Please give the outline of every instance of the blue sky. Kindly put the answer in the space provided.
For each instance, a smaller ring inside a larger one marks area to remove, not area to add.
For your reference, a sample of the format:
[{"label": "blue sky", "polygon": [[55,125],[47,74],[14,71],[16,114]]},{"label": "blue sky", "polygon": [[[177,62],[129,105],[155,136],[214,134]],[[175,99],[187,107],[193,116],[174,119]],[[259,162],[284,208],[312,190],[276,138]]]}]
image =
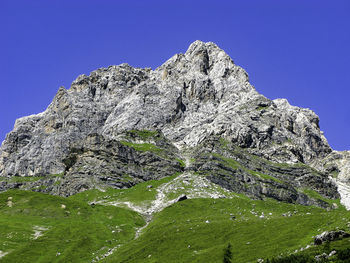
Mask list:
[{"label": "blue sky", "polygon": [[34,0],[28,1],[0,0],[0,88],[0,143],[13,127],[16,118],[44,111],[61,85],[69,88],[71,82],[80,74],[86,74],[100,67],[105,67],[126,62],[133,66],[155,68],[176,53],[185,52],[189,44],[196,40],[215,42],[229,54],[237,64],[245,68],[249,74],[251,82],[259,92],[271,99],[278,98],[287,98],[291,104],[312,109],[321,117],[320,125],[331,146],[338,150],[350,150],[349,130],[350,126],[349,86],[350,80],[350,0],[315,1],[283,0],[202,1],[131,0],[119,1],[99,0],[92,1],[68,0]]}]

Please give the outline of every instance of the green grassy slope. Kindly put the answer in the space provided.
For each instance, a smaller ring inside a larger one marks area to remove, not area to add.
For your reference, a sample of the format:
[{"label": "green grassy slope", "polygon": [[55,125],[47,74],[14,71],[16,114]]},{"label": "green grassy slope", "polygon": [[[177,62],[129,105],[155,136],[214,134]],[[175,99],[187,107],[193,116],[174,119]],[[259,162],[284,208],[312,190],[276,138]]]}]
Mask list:
[{"label": "green grassy slope", "polygon": [[[270,263],[315,263],[319,262],[326,263],[350,263],[350,238],[344,238],[344,239],[332,241],[318,246],[314,246],[309,249],[305,250],[289,255],[277,257],[269,258],[263,262]],[[317,260],[317,257],[321,258],[319,257],[323,254],[329,255],[326,257],[322,257],[322,260]]]},{"label": "green grassy slope", "polygon": [[174,179],[178,174],[163,178],[159,180],[150,180],[146,182],[140,183],[130,188],[124,189],[117,189],[109,188],[105,189],[105,192],[95,189],[82,192],[68,198],[70,199],[77,200],[87,203],[92,202],[100,202],[105,203],[115,201],[127,201],[131,202],[136,205],[147,205],[148,203],[156,198],[156,191],[157,187]]},{"label": "green grassy slope", "polygon": [[[265,258],[275,256],[282,253],[286,255],[313,242],[312,236],[327,230],[334,229],[338,227],[347,229],[346,225],[350,218],[350,214],[342,208],[328,212],[324,209],[276,202],[272,200],[254,201],[243,198],[234,198],[232,199],[192,199],[177,203],[157,214],[154,219],[139,238],[119,248],[114,254],[107,258],[102,262],[222,262],[223,250],[230,241],[233,247],[233,262],[255,262],[259,258]],[[259,217],[264,213],[264,218]]]},{"label": "green grassy slope", "polygon": [[[313,236],[327,230],[339,228],[349,231],[350,213],[342,207],[329,211],[321,208],[284,203],[273,200],[252,200],[241,194],[229,193],[219,189],[214,190],[228,197],[216,199],[202,198],[190,199],[175,203],[154,215],[152,220],[135,240],[135,232],[146,224],[141,215],[130,210],[109,205],[114,202],[128,202],[138,207],[149,207],[159,196],[159,189],[165,189],[169,192],[161,192],[169,199],[176,199],[183,194],[197,193],[201,191],[209,192],[210,185],[199,187],[190,177],[184,178],[179,174],[162,179],[145,182],[128,189],[107,189],[103,192],[96,190],[89,190],[66,198],[31,192],[15,190],[0,193],[0,253],[9,253],[0,259],[1,262],[91,262],[97,258],[104,262],[222,262],[224,249],[228,243],[232,244],[233,262],[255,262],[259,258],[271,258],[282,254],[286,256],[313,242]],[[346,241],[341,246],[350,248],[350,242]],[[102,259],[105,254],[114,248],[110,256]],[[306,250],[311,252],[317,248],[312,247]],[[42,236],[34,237],[40,231]],[[327,200],[332,203],[336,200]]]},{"label": "green grassy slope", "polygon": [[[0,250],[8,255],[1,258],[1,262],[90,262],[94,257],[103,255],[109,249],[134,239],[135,229],[143,225],[145,221],[137,213],[121,208],[97,205],[91,206],[84,202],[76,200],[32,192],[12,190],[0,194]],[[42,236],[35,237],[35,233],[41,232]]]}]

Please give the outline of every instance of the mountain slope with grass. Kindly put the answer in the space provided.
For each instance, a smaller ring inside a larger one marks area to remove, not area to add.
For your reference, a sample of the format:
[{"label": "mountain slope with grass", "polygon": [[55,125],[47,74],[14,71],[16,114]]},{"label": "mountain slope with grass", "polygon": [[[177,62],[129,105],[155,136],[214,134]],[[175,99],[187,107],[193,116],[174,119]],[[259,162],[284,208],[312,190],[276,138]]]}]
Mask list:
[{"label": "mountain slope with grass", "polygon": [[8,134],[0,149],[0,233],[0,261],[8,262],[223,262],[224,255],[233,262],[290,262],[296,260],[311,262],[327,251],[322,260],[342,262],[350,239],[346,237],[328,244],[314,245],[314,237],[325,231],[350,231],[349,197],[350,153],[333,151],[320,129],[318,116],[310,110],[292,106],[284,99],[270,100],[260,94],[250,85],[247,73],[233,62],[231,58],[215,44],[196,41],[182,54],[175,55],[157,69],[134,68],[126,64],[99,69],[89,75],[80,75],[67,91],[62,86],[45,112],[17,120],[13,131]]},{"label": "mountain slope with grass", "polygon": [[[218,187],[212,188],[209,181],[198,182],[196,178],[183,180],[183,174],[178,174],[166,178],[142,183],[127,189],[88,190],[68,198],[59,197],[19,190],[11,190],[1,194],[1,212],[2,230],[1,251],[8,254],[1,258],[2,262],[162,262],[222,262],[224,249],[228,243],[232,243],[233,262],[255,262],[259,259],[293,255],[304,249],[312,251],[319,248],[313,244],[314,236],[323,232],[335,229],[349,230],[350,216],[347,210],[339,204],[339,200],[324,200],[338,205],[337,209],[328,210],[323,208],[280,202],[272,199],[254,200],[244,195],[231,192]],[[341,248],[350,248],[350,243],[347,238]],[[160,201],[167,206],[163,208],[157,205]]]}]

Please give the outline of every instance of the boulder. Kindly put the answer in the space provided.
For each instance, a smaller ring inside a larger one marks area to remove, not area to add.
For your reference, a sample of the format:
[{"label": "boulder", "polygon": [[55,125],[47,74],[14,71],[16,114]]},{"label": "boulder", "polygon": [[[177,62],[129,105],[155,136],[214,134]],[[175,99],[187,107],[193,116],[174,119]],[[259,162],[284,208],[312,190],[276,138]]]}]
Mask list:
[{"label": "boulder", "polygon": [[316,245],[320,245],[325,242],[329,241],[333,241],[344,238],[350,237],[350,234],[342,230],[339,230],[335,231],[326,231],[322,233],[319,235],[315,236],[314,240],[314,244]]}]

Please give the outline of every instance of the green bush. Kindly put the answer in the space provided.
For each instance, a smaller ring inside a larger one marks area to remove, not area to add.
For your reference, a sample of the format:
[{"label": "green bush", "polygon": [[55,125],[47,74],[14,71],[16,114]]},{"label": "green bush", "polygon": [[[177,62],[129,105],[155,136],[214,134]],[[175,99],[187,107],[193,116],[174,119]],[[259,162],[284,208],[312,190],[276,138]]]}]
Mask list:
[{"label": "green bush", "polygon": [[337,252],[337,258],[341,260],[349,260],[350,258],[350,248],[346,248],[348,249],[340,250]]},{"label": "green bush", "polygon": [[228,243],[228,245],[224,250],[224,256],[223,263],[232,263],[232,247],[231,243]]}]

